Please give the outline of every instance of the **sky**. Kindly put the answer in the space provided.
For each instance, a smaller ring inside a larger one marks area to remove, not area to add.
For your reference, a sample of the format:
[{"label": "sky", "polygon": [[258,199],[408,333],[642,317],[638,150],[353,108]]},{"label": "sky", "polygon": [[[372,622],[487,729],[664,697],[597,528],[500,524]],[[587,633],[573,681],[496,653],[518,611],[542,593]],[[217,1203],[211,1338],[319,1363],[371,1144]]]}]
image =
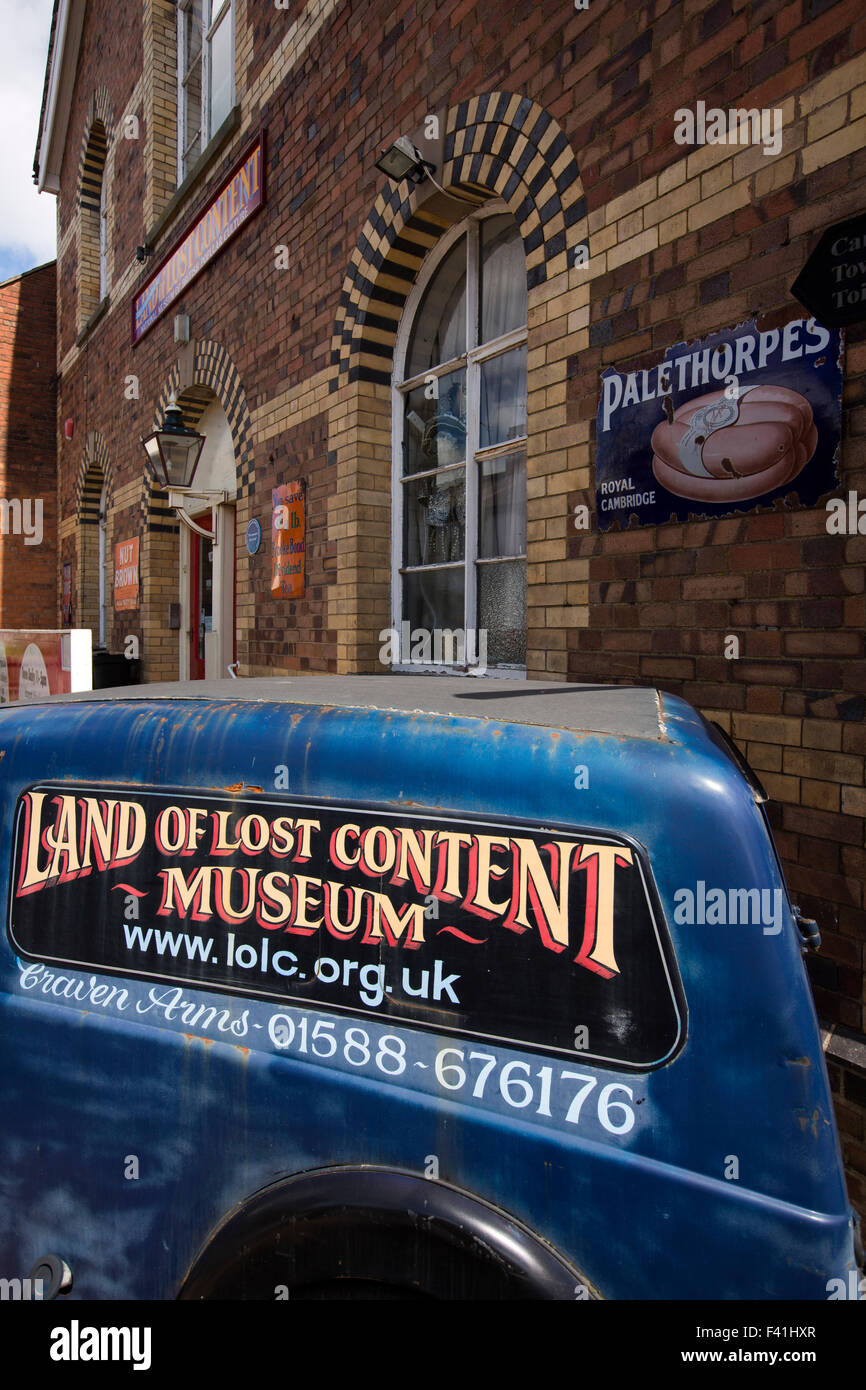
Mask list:
[{"label": "sky", "polygon": [[32,178],[32,167],[36,146],[53,0],[0,0],[0,190],[0,282],[56,257],[56,197],[50,193],[37,194]]}]

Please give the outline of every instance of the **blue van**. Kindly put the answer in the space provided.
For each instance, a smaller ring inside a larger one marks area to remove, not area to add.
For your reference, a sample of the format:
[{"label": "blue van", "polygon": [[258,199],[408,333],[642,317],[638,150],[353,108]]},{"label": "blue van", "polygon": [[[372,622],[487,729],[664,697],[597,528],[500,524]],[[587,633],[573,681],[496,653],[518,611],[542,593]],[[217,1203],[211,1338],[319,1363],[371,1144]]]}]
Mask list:
[{"label": "blue van", "polygon": [[655,690],[430,675],[221,681],[136,687],[6,707],[0,713],[5,940],[0,955],[2,1114],[0,1274],[47,1279],[47,1295],[93,1299],[534,1298],[571,1299],[827,1299],[831,1280],[849,1281],[857,1255],[824,1059],[802,957],[807,928],[790,902],[757,782],[727,737],[683,701]]}]

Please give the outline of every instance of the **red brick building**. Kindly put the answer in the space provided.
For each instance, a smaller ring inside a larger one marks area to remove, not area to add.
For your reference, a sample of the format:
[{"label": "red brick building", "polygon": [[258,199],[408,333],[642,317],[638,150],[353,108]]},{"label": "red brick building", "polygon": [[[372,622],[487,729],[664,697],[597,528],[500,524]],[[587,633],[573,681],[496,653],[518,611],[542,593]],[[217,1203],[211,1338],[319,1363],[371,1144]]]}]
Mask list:
[{"label": "red brick building", "polygon": [[54,628],[57,624],[57,561],[56,538],[57,506],[56,397],[56,263],[51,262],[0,283],[0,553],[0,628]]},{"label": "red brick building", "polygon": [[[826,497],[866,492],[866,332],[861,322],[845,329],[841,446],[805,502],[795,487],[762,503],[738,484],[739,505],[682,507],[674,520],[602,517],[597,416],[604,372],[655,385],[665,353],[748,325],[784,358],[809,316],[790,288],[822,231],[866,207],[866,19],[857,0],[665,0],[503,5],[149,0],[139,7],[57,0],[36,166],[40,186],[59,197],[59,419],[76,419],[73,440],[59,438],[59,562],[73,567],[73,621],[117,653],[135,637],[146,680],[203,675],[375,671],[412,661],[415,632],[464,629],[485,636],[485,667],[551,680],[654,683],[688,699],[730,731],[770,790],[778,842],[794,897],[819,920],[825,948],[810,964],[819,1014],[844,1034],[828,1043],[854,1200],[866,1205],[866,1071],[863,1067],[866,840],[866,537],[829,530]],[[160,424],[171,395],[206,439],[199,470],[201,533],[183,524],[146,463],[140,440]],[[273,553],[279,486],[305,487],[304,591],[293,597]],[[678,111],[698,106],[773,116],[751,141],[678,142]],[[388,179],[373,162],[401,134],[433,165],[433,180]],[[138,543],[138,585],[113,602],[111,558],[128,542]]]}]

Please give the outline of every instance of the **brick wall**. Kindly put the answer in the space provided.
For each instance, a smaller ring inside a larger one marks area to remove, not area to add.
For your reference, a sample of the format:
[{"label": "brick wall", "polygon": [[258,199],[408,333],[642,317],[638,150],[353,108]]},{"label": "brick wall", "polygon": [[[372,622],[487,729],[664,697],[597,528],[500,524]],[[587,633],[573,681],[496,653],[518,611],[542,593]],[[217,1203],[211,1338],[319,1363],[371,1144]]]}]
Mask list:
[{"label": "brick wall", "polygon": [[866,1210],[866,1044],[862,1036],[840,1027],[824,1029],[824,1047],[851,1201],[862,1215]]},{"label": "brick wall", "polygon": [[301,672],[316,668],[336,671],[336,634],[327,631],[327,589],[335,575],[335,548],[327,533],[327,500],[334,488],[335,459],[326,453],[321,416],[284,433],[257,475],[258,486],[265,495],[280,484],[300,479],[306,480],[305,597],[295,600],[275,599],[271,589],[272,570],[270,537],[263,537],[263,545],[250,564],[252,587],[255,597],[256,622],[249,639],[249,662],[252,674],[267,675],[286,665],[289,657]]},{"label": "brick wall", "polygon": [[[857,1029],[863,1028],[864,867],[866,656],[866,539],[828,533],[826,508],[793,509],[777,504],[776,511],[725,519],[574,535],[569,544],[570,555],[588,562],[589,598],[588,626],[568,634],[569,678],[653,683],[690,701],[728,728],[758,771],[773,799],[772,816],[792,893],[824,932],[824,950],[809,962],[818,1006],[825,1017]],[[755,315],[760,329],[778,328],[803,312],[792,303],[789,287],[814,244],[816,230],[861,208],[866,159],[857,131],[866,102],[866,72],[856,59],[826,71],[825,24],[813,26],[811,48],[801,32],[780,38],[781,22],[764,34],[764,49],[776,54],[776,75],[762,80],[769,60],[757,55],[745,69],[756,84],[748,100],[779,103],[784,119],[784,162],[776,171],[754,152],[705,146],[646,179],[651,153],[632,170],[633,188],[608,202],[597,225],[611,236],[606,267],[593,286],[587,348],[570,363],[569,418],[587,424],[594,440],[598,375],[610,364],[629,371],[657,364],[665,347]],[[866,428],[862,408],[866,332],[860,324],[847,331],[840,491],[866,492]],[[744,82],[733,42],[734,71],[711,90],[714,101],[732,105]],[[739,639],[739,659],[726,659],[725,642],[731,634]],[[839,34],[833,53],[844,57],[851,35]],[[592,494],[574,491],[569,500],[592,502]],[[796,97],[788,95],[804,74],[807,84]],[[742,40],[748,53],[756,44],[751,30]],[[741,21],[719,34],[745,33]]]},{"label": "brick wall", "polygon": [[[56,627],[58,623],[57,568],[56,421],[55,352],[56,334],[56,263],[50,263],[0,284],[0,498],[42,502],[42,541],[28,545],[26,535],[11,532],[0,536],[0,628]],[[31,509],[31,535],[37,513]]]}]

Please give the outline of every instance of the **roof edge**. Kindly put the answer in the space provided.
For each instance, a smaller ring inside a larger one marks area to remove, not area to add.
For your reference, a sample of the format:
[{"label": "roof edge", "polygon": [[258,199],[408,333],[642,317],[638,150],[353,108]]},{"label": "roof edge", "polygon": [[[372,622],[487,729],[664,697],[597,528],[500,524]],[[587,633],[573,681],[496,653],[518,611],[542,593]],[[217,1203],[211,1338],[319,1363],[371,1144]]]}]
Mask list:
[{"label": "roof edge", "polygon": [[56,268],[57,262],[57,258],[55,257],[50,260],[10,276],[0,282],[0,290],[17,281],[45,270],[53,266]]},{"label": "roof edge", "polygon": [[86,0],[55,0],[46,65],[38,140],[34,158],[33,177],[39,192],[60,193],[59,178],[63,155],[63,141],[58,151],[58,136],[66,131],[71,106],[86,5]]}]

